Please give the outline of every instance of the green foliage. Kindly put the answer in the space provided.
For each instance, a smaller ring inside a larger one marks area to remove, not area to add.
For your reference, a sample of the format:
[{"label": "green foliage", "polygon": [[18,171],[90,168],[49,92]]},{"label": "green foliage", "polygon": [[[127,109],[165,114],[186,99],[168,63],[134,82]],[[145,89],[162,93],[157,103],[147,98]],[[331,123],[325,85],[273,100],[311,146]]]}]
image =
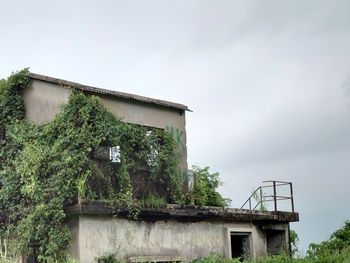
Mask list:
[{"label": "green foliage", "polygon": [[97,263],[121,263],[124,262],[117,259],[116,258],[114,254],[108,254],[110,255],[102,256],[96,259]]},{"label": "green foliage", "polygon": [[334,240],[339,240],[342,244],[343,242],[343,247],[348,247],[350,244],[350,220],[347,220],[341,228],[337,230],[331,235],[331,239]]},{"label": "green foliage", "polygon": [[260,187],[260,191],[253,190],[252,193],[252,197],[256,202],[257,204],[260,203],[259,208],[260,211],[268,211],[268,207],[264,198],[265,194],[266,195],[262,190]]},{"label": "green foliage", "polygon": [[[128,219],[137,220],[141,207],[160,208],[165,206],[167,201],[175,203],[184,203],[180,174],[177,170],[178,158],[175,152],[176,145],[172,135],[159,129],[151,129],[137,125],[122,122],[104,108],[97,97],[85,95],[81,92],[73,91],[68,102],[54,120],[43,125],[36,125],[24,119],[25,111],[21,91],[30,85],[26,69],[12,75],[6,80],[0,80],[0,128],[6,128],[6,139],[0,141],[0,210],[7,216],[0,224],[0,251],[11,247],[10,255],[24,254],[29,256],[36,251],[39,262],[65,262],[72,261],[64,254],[70,242],[70,234],[65,222],[66,216],[64,212],[65,207],[79,203],[83,200],[102,200],[128,208],[129,212]],[[217,173],[210,174],[207,168],[202,169],[195,167],[197,184],[190,194],[197,205],[220,206],[228,206],[228,199],[223,198],[216,190],[221,184]],[[118,146],[121,152],[117,162],[98,161],[93,158],[95,151],[102,147],[113,147]],[[146,193],[145,197],[137,196],[133,188],[133,177],[141,174],[148,181],[156,185],[153,192]],[[156,189],[165,189],[159,194]]]},{"label": "green foliage", "polygon": [[65,262],[63,263],[79,263],[79,261],[73,258],[69,257],[67,257]]},{"label": "green foliage", "polygon": [[344,222],[344,226],[334,232],[331,236],[329,240],[324,241],[319,244],[311,243],[307,252],[307,257],[311,259],[319,259],[326,258],[334,256],[341,257],[344,253],[345,250],[349,256],[350,246],[350,219]]},{"label": "green foliage", "polygon": [[192,263],[237,263],[241,262],[237,259],[234,259],[226,258],[220,254],[216,253],[212,253],[208,256],[203,258],[197,259],[192,261]]},{"label": "green foliage", "polygon": [[164,198],[165,197],[162,197],[152,193],[150,193],[144,201],[144,206],[147,207],[156,209],[159,208],[164,208],[166,206],[166,202]]},{"label": "green foliage", "polygon": [[197,166],[193,166],[192,169],[194,173],[195,182],[193,189],[190,190],[189,195],[189,199],[193,204],[201,206],[207,206],[228,207],[232,200],[225,198],[224,199],[218,191],[217,192],[218,187],[222,185],[222,183],[219,178],[219,173],[209,173],[209,167],[201,168]]},{"label": "green foliage", "polygon": [[237,263],[241,262],[248,263],[350,263],[350,253],[348,250],[341,253],[331,254],[325,255],[319,258],[312,258],[314,259],[306,258],[297,258],[295,259],[285,255],[281,255],[261,257],[253,261],[243,260],[245,261],[240,261],[237,259],[229,259],[219,255],[220,254],[212,254],[205,258],[199,259],[192,261],[194,263]]},{"label": "green foliage", "polygon": [[0,80],[0,128],[10,123],[18,121],[23,119],[25,114],[22,95],[21,97],[20,92],[30,84],[30,80],[26,75],[29,70],[25,69],[20,71],[15,74],[13,74],[6,80]]},{"label": "green foliage", "polygon": [[[141,170],[145,171],[150,180],[167,190],[170,201],[179,199],[181,191],[177,168],[177,159],[174,152],[175,144],[171,135],[159,130],[149,130],[141,126],[124,123],[117,119],[101,105],[97,97],[85,95],[74,90],[68,102],[52,122],[39,126],[24,120],[24,107],[20,91],[28,86],[30,82],[26,76],[27,70],[23,70],[0,82],[0,126],[6,126],[6,139],[0,141],[0,210],[6,214],[7,218],[0,226],[0,236],[11,242],[12,254],[22,253],[30,255],[35,246],[41,262],[64,262],[68,260],[64,252],[69,244],[70,238],[69,230],[65,224],[64,206],[75,204],[83,199],[96,200],[104,200],[130,208],[129,219],[137,219],[141,204],[133,195],[131,177]],[[107,162],[108,172],[101,172],[100,167],[91,157],[94,150],[101,146],[120,146],[120,162],[116,163]],[[162,206],[161,200],[155,196],[149,196],[146,203],[151,206]]]},{"label": "green foliage", "polygon": [[289,232],[290,237],[291,249],[291,253],[293,257],[298,253],[298,249],[299,239],[297,232],[294,230],[290,230],[290,234]]}]

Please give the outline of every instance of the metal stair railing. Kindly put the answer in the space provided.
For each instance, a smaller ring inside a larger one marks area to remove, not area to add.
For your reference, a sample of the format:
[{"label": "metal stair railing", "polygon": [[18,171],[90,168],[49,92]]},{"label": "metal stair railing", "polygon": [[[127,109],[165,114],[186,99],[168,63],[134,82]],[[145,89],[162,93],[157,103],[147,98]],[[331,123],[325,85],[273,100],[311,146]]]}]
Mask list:
[{"label": "metal stair railing", "polygon": [[[245,209],[244,208],[248,203],[249,207],[249,210],[256,210],[259,206],[264,204],[264,202],[273,202],[274,204],[274,211],[278,211],[277,205],[279,200],[290,200],[291,208],[292,212],[295,212],[294,207],[293,187],[291,182],[278,181],[274,181],[270,180],[268,181],[263,181],[263,185],[264,184],[270,183],[267,185],[259,186],[251,195],[247,200],[241,207],[241,209]],[[277,188],[285,185],[289,185],[289,195],[285,196],[277,195]],[[273,195],[265,195],[263,191],[266,188],[272,188]],[[252,208],[252,200],[258,193],[259,199],[256,205]]]}]

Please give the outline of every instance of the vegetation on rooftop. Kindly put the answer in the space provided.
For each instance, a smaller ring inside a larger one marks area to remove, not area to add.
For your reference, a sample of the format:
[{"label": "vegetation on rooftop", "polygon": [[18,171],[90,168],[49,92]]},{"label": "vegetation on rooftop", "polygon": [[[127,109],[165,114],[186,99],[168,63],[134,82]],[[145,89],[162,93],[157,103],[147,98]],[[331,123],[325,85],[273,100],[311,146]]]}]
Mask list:
[{"label": "vegetation on rooftop", "polygon": [[217,191],[218,187],[223,184],[219,177],[219,173],[209,173],[209,167],[201,168],[197,166],[192,166],[192,172],[193,170],[195,180],[193,188],[189,191],[189,199],[188,203],[190,203],[201,206],[212,206],[225,207],[230,206],[231,200],[227,198],[223,198],[221,194]]}]

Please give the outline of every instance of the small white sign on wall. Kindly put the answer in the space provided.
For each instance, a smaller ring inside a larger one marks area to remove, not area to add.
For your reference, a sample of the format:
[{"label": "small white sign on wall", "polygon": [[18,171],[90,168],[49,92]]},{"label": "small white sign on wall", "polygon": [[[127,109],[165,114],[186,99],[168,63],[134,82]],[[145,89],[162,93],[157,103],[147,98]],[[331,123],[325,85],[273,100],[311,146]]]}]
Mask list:
[{"label": "small white sign on wall", "polygon": [[110,147],[110,159],[112,163],[120,163],[121,161],[121,159],[120,146],[113,146],[115,147]]}]

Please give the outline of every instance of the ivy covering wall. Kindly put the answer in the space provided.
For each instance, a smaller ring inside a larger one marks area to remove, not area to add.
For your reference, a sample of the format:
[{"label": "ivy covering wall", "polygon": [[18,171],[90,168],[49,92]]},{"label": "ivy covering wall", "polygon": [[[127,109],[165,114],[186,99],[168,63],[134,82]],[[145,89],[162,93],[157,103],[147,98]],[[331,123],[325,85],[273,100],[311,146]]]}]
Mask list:
[{"label": "ivy covering wall", "polygon": [[[66,258],[65,251],[69,245],[70,239],[69,229],[65,224],[64,208],[84,200],[104,200],[116,205],[128,207],[130,211],[130,219],[136,219],[138,209],[143,206],[158,207],[168,202],[172,203],[226,206],[225,200],[215,191],[220,183],[216,175],[207,180],[202,171],[199,182],[191,192],[186,194],[182,193],[177,167],[178,159],[175,153],[175,143],[171,135],[161,130],[148,128],[122,122],[104,108],[97,97],[86,95],[78,91],[73,91],[68,102],[52,122],[42,125],[37,125],[25,120],[25,111],[21,91],[30,85],[30,80],[27,76],[27,70],[23,70],[12,75],[6,80],[0,80],[0,126],[4,131],[4,138],[0,138],[0,247],[1,253],[36,255],[40,262],[65,262]],[[100,147],[110,147],[118,146],[119,151],[118,162],[110,162],[104,163],[103,169],[98,161],[93,158],[95,151]],[[141,173],[157,187],[154,191],[138,195],[133,188],[132,178]],[[162,189],[161,194],[156,189]]]},{"label": "ivy covering wall", "polygon": [[[174,140],[169,134],[156,130],[150,131],[144,127],[121,122],[103,107],[95,96],[87,96],[75,90],[70,97],[68,104],[63,107],[59,115],[50,123],[39,126],[24,120],[25,113],[21,91],[30,84],[30,80],[26,75],[26,69],[2,81],[0,85],[0,126],[6,129],[6,138],[0,142],[0,210],[5,217],[1,225],[2,237],[7,236],[8,242],[15,241],[7,245],[13,252],[30,254],[36,252],[41,262],[52,262],[65,260],[64,250],[69,246],[70,236],[69,231],[64,222],[64,207],[77,203],[80,199],[105,200],[132,208],[138,206],[138,200],[134,200],[131,178],[137,167],[147,167],[149,179],[159,182],[167,190],[170,201],[175,202],[181,198],[180,187],[176,172],[177,159],[174,153]],[[91,157],[93,151],[99,146],[120,146],[120,162],[109,164],[107,176],[99,171],[95,161]]]}]

